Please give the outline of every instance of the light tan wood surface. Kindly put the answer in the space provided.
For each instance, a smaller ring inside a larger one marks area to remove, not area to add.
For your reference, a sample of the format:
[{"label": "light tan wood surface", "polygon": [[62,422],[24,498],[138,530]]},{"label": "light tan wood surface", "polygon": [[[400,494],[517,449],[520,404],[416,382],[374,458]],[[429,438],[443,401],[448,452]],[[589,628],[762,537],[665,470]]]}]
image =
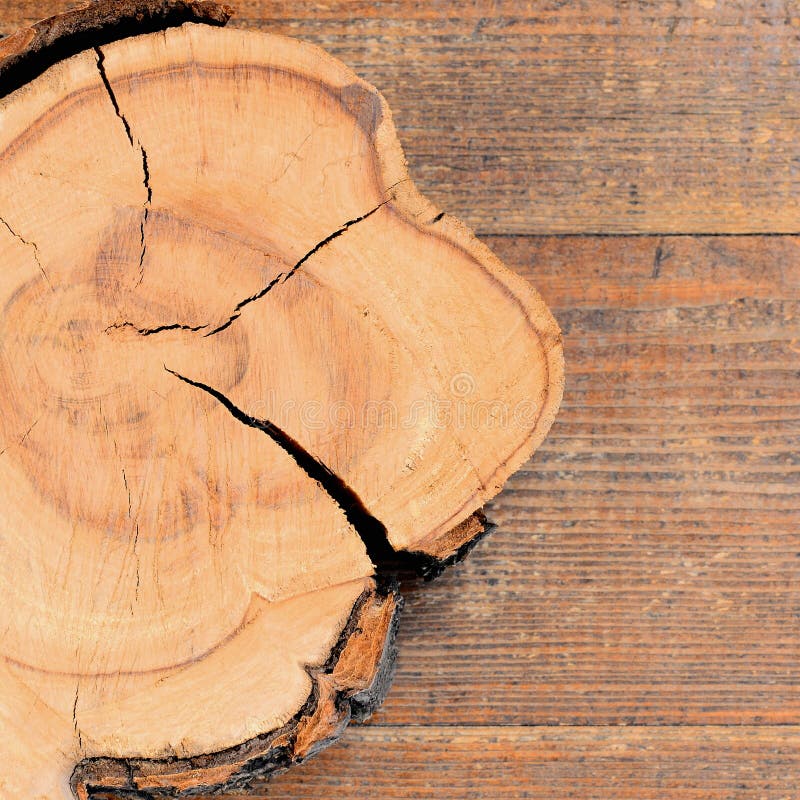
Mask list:
[{"label": "light tan wood surface", "polygon": [[379,703],[388,686],[399,596],[386,577],[400,563],[431,572],[460,557],[483,530],[481,508],[539,445],[555,417],[564,383],[559,328],[534,288],[502,264],[465,226],[421,197],[408,176],[388,107],[378,92],[318,47],[283,37],[218,26],[225,10],[135,2],[101,3],[17,33],[0,44],[0,242],[3,248],[0,333],[0,485],[2,489],[0,584],[4,597],[0,713],[13,732],[4,743],[0,789],[5,797],[90,797],[103,790],[179,792],[237,786],[305,758],[338,736],[351,716],[365,716]]}]

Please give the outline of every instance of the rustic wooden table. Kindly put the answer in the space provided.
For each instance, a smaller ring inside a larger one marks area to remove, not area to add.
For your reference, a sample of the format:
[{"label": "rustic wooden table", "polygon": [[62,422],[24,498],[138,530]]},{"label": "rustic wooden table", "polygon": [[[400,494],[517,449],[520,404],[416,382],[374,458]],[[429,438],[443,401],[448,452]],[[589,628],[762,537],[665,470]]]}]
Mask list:
[{"label": "rustic wooden table", "polygon": [[[387,703],[369,725],[351,728],[343,742],[306,765],[257,788],[256,797],[307,799],[332,797],[431,798],[786,798],[800,795],[800,214],[800,5],[776,0],[489,2],[241,0],[235,25],[281,32],[322,44],[382,90],[393,109],[414,177],[435,202],[471,223],[505,261],[536,284],[563,326],[568,376],[563,408],[548,441],[490,509],[499,527],[465,562],[421,593],[408,586],[397,679]],[[0,32],[69,7],[61,0],[0,0]]]}]

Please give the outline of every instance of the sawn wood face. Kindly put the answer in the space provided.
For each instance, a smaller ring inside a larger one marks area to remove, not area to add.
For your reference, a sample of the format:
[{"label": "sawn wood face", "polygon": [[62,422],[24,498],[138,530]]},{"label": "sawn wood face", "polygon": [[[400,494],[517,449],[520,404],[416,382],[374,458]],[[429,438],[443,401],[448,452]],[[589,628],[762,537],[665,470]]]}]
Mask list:
[{"label": "sawn wood face", "polygon": [[386,576],[406,566],[431,575],[465,554],[487,527],[481,509],[541,443],[556,414],[564,383],[560,330],[539,295],[456,220],[423,199],[409,179],[388,106],[381,95],[322,49],[283,37],[223,27],[230,11],[210,3],[131,3],[91,5],[22,31],[0,44],[0,436],[0,584],[5,598],[0,668],[0,718],[9,734],[0,749],[0,797],[99,797],[108,791],[175,795],[236,786],[310,756],[381,701],[390,679],[399,595]]}]

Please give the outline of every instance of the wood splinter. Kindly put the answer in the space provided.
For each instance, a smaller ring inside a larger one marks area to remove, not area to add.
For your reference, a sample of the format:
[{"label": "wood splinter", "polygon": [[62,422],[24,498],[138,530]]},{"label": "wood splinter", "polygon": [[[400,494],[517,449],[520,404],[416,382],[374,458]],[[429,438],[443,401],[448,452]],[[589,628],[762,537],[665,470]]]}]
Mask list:
[{"label": "wood splinter", "polygon": [[462,224],[431,206],[410,182],[388,107],[379,93],[322,50],[287,38],[223,27],[230,10],[208,2],[127,1],[93,3],[0,41],[0,582],[3,598],[0,674],[0,798],[36,799],[169,795],[234,788],[305,759],[338,736],[350,718],[364,718],[381,702],[389,682],[400,597],[387,576],[401,565],[432,574],[464,553],[485,528],[480,509],[539,445],[554,419],[564,383],[559,329],[536,291],[499,262]]}]

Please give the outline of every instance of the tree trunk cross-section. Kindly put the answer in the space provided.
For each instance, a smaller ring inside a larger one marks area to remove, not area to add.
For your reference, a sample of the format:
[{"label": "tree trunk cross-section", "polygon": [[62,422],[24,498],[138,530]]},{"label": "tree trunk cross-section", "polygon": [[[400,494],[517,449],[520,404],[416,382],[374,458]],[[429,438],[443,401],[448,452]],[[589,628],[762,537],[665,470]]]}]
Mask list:
[{"label": "tree trunk cross-section", "polygon": [[379,93],[322,50],[287,38],[224,28],[230,10],[209,3],[126,2],[92,4],[0,41],[0,582],[3,598],[0,674],[0,798],[46,799],[189,794],[235,787],[304,759],[334,739],[351,718],[364,718],[381,702],[390,681],[399,598],[389,575],[401,565],[432,575],[464,554],[485,528],[481,508],[543,440],[560,403],[563,375],[559,329],[536,291],[504,267],[462,224],[430,205],[410,182],[388,108]]}]

